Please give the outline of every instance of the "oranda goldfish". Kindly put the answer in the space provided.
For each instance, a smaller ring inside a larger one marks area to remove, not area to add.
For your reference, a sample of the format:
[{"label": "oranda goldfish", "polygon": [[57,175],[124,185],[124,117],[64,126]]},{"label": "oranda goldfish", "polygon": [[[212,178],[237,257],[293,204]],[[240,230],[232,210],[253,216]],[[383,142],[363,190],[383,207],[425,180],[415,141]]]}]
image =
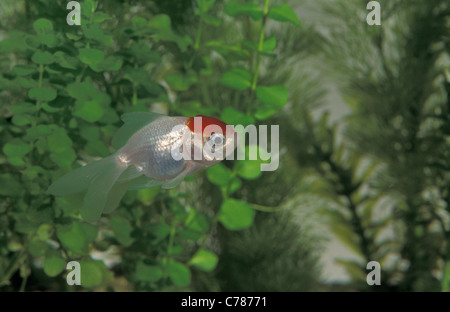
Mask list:
[{"label": "oranda goldfish", "polygon": [[108,157],[95,161],[68,173],[57,180],[49,187],[48,193],[58,196],[63,196],[77,193],[87,190],[81,211],[82,217],[87,221],[92,222],[98,220],[102,213],[112,212],[117,206],[127,190],[132,190],[151,187],[160,185],[164,188],[172,188],[178,186],[186,176],[199,170],[216,164],[233,152],[236,146],[235,135],[232,127],[215,118],[200,115],[195,117],[171,117],[149,112],[126,113],[121,118],[125,124],[115,134],[112,144],[118,150]]}]

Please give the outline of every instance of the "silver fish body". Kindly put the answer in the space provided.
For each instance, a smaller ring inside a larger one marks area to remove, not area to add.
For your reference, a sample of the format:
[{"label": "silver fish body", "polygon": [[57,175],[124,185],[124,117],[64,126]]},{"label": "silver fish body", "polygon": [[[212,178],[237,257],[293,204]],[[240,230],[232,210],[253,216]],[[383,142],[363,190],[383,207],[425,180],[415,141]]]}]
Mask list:
[{"label": "silver fish body", "polygon": [[[126,145],[117,152],[117,157],[129,165],[134,165],[140,171],[148,177],[157,180],[167,180],[175,177],[181,173],[186,167],[186,160],[183,159],[177,160],[172,157],[173,146],[181,141],[189,129],[185,125],[187,121],[188,117],[161,117],[152,123],[144,127],[134,134],[129,140]],[[177,126],[178,130],[174,130]]]},{"label": "silver fish body", "polygon": [[[235,148],[234,131],[228,131],[233,135],[220,136],[219,144],[214,143],[220,134],[203,132],[194,134],[193,127],[191,123],[194,118],[182,117],[173,117],[147,112],[149,113],[130,113],[122,116],[124,124],[115,135],[112,142],[117,151],[110,156],[74,170],[55,181],[48,189],[49,193],[58,196],[69,195],[87,190],[81,210],[82,217],[87,221],[92,222],[98,220],[103,212],[108,213],[114,210],[127,190],[146,188],[160,185],[164,188],[172,188],[178,186],[186,176],[198,170],[211,166],[223,160],[208,156],[197,159],[186,157],[187,154],[192,153],[196,150],[201,150],[206,146],[215,145],[213,149],[223,152],[225,158]],[[225,124],[211,117],[203,116],[210,121],[217,122],[223,129]],[[179,151],[184,157],[174,157],[174,151]]]}]

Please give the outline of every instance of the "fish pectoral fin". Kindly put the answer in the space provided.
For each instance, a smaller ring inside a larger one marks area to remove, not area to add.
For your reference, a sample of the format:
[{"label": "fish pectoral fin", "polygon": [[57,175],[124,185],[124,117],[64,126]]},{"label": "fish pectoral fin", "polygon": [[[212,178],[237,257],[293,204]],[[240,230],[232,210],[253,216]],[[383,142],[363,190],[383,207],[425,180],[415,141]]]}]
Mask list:
[{"label": "fish pectoral fin", "polygon": [[184,170],[178,175],[174,178],[168,181],[163,183],[162,186],[163,189],[169,189],[177,187],[184,179],[185,177],[191,173],[191,172],[190,168],[188,168]]},{"label": "fish pectoral fin", "polygon": [[162,184],[164,182],[156,180],[155,180],[143,175],[129,182],[128,186],[128,190],[137,190],[141,189],[154,187]]},{"label": "fish pectoral fin", "polygon": [[138,169],[137,168],[136,166],[132,165],[130,165],[121,175],[117,181],[116,183],[118,184],[126,182],[134,179],[139,177],[143,175],[143,172]]},{"label": "fish pectoral fin", "polygon": [[133,112],[131,113],[127,113],[121,116],[121,118],[124,123],[121,128],[117,131],[112,140],[112,144],[114,148],[118,149],[125,145],[131,136],[139,130],[150,123],[161,117],[168,117],[161,114],[150,112]]}]

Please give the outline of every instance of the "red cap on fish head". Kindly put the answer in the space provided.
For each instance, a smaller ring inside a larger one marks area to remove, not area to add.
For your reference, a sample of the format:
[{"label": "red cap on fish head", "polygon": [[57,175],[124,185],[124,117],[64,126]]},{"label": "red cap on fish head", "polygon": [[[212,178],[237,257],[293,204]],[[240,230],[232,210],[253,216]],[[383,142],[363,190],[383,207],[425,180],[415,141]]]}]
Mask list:
[{"label": "red cap on fish head", "polygon": [[209,136],[212,132],[216,132],[214,131],[206,131],[210,133],[205,133],[205,128],[211,125],[219,126],[221,129],[224,136],[226,135],[226,127],[227,125],[223,122],[213,117],[206,116],[202,115],[196,115],[198,116],[188,118],[188,120],[186,124],[192,132],[195,132],[195,128],[194,123],[196,118],[201,118],[201,125],[202,129],[201,129],[204,136]]}]

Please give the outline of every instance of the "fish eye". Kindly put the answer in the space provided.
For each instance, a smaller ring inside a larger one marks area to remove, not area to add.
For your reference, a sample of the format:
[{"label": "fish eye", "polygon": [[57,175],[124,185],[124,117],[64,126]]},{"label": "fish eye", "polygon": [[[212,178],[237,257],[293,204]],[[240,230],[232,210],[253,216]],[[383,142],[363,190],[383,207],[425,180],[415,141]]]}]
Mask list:
[{"label": "fish eye", "polygon": [[223,145],[224,143],[224,136],[222,134],[218,133],[212,133],[209,140],[215,145]]}]

